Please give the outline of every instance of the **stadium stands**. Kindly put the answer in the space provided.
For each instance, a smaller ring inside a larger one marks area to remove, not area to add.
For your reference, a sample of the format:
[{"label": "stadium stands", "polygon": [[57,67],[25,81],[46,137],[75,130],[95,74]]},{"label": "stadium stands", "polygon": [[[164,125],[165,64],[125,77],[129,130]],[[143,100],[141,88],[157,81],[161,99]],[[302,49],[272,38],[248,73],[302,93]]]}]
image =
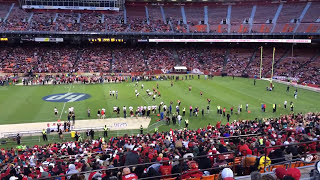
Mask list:
[{"label": "stadium stands", "polygon": [[[209,174],[214,176],[220,172],[226,167],[231,166],[232,176],[246,175],[253,171],[263,172],[267,169],[283,167],[297,167],[309,164],[317,160],[317,155],[320,151],[319,132],[315,127],[319,125],[320,114],[309,113],[305,114],[285,115],[278,118],[259,121],[236,121],[224,124],[218,121],[216,125],[212,125],[194,130],[171,130],[167,132],[157,132],[149,134],[127,135],[120,137],[111,137],[107,139],[92,137],[90,131],[86,137],[76,136],[75,142],[53,143],[47,145],[30,147],[19,145],[14,149],[1,149],[0,153],[2,178],[8,178],[12,176],[49,179],[47,178],[58,175],[67,176],[79,176],[78,172],[85,172],[86,177],[117,178],[124,167],[130,167],[133,173],[140,178],[146,177],[155,179],[156,176],[189,178],[194,177],[204,177]],[[168,171],[162,170],[165,166],[170,166]],[[260,159],[267,159],[266,163]],[[309,158],[304,158],[307,153]]]},{"label": "stadium stands", "polygon": [[[15,4],[9,15],[8,19],[3,23],[2,30],[9,31],[26,31],[30,30],[35,31],[93,31],[126,32],[169,32],[172,30],[177,33],[186,33],[190,32],[195,33],[199,32],[203,33],[207,33],[207,26],[204,22],[204,6],[194,6],[188,5],[184,6],[170,5],[163,6],[163,13],[162,15],[161,6],[155,5],[148,5],[147,9],[143,6],[129,5],[126,7],[127,17],[127,23],[124,22],[123,12],[111,12],[107,13],[95,12],[79,12],[75,13],[67,11],[43,11],[27,12],[21,9]],[[258,3],[256,11],[253,20],[252,33],[268,33],[272,31],[273,25],[272,21],[276,14],[279,4],[262,4]],[[286,3],[280,12],[277,23],[273,32],[292,32],[297,23],[293,19],[298,19],[303,10],[306,5],[305,3]],[[249,32],[249,19],[251,15],[252,5],[235,5],[231,6],[231,11],[230,22],[231,26],[230,33],[238,33]],[[208,16],[209,32],[224,33],[228,32],[227,11],[229,6],[225,5],[208,5]],[[318,3],[313,2],[302,21],[296,32],[317,32],[320,24],[315,21],[319,18],[319,12],[317,11]],[[12,4],[1,5],[0,16],[3,21],[9,11]],[[165,24],[163,21],[163,15],[165,16]],[[147,21],[147,12],[150,18]]]},{"label": "stadium stands", "polygon": [[[0,64],[0,71],[7,73],[26,73],[31,70],[36,73],[51,73],[74,72],[90,72],[94,73],[101,72],[106,72],[127,73],[153,71],[162,72],[172,71],[173,67],[179,65],[186,66],[189,71],[198,70],[203,73],[221,75],[221,73],[225,73],[229,75],[241,76],[246,73],[249,77],[258,76],[260,71],[260,50],[257,48],[244,48],[238,47],[227,50],[220,47],[201,46],[201,47],[193,45],[172,47],[171,45],[166,47],[160,46],[138,47],[133,48],[122,46],[106,47],[102,45],[92,45],[90,46],[77,48],[73,46],[65,46],[68,48],[62,48],[58,46],[33,48],[29,46],[22,46],[17,48],[9,47],[3,48],[0,52],[3,58]],[[295,48],[292,57],[290,48],[276,48],[274,70],[274,75],[277,76],[299,78],[301,82],[319,85],[319,72],[317,68],[319,65],[319,52],[314,48],[308,49]],[[272,47],[265,47],[263,50],[263,56],[262,77],[271,77],[272,57]],[[252,58],[254,51],[256,55]]]}]

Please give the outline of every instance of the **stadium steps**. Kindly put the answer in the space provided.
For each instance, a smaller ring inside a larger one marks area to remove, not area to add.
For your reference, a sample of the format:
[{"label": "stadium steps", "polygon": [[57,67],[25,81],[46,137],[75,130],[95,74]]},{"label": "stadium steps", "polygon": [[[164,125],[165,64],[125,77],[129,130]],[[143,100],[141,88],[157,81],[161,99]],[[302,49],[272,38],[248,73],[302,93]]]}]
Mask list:
[{"label": "stadium steps", "polygon": [[30,24],[32,20],[34,13],[32,12],[29,17],[27,22]]},{"label": "stadium steps", "polygon": [[[274,70],[280,62],[288,56],[290,52],[290,48],[286,50],[278,60],[276,60],[276,62],[274,64]],[[267,74],[268,76],[271,72],[271,69],[270,69],[261,76],[263,77],[267,77]]]},{"label": "stadium steps", "polygon": [[105,16],[106,15],[102,14],[101,19],[101,20],[102,25],[105,21]]},{"label": "stadium steps", "polygon": [[227,18],[226,19],[228,26],[227,32],[230,33],[231,29],[231,15],[232,7],[230,4],[228,7],[227,14]]},{"label": "stadium steps", "polygon": [[249,25],[249,32],[248,30],[249,34],[251,32],[254,19],[254,18],[256,11],[257,6],[255,4],[252,9],[250,18],[249,19],[249,23],[250,27]]},{"label": "stadium steps", "polygon": [[226,73],[226,66],[228,62],[228,60],[230,53],[229,49],[227,49],[225,54],[224,59],[222,73]]},{"label": "stadium steps", "polygon": [[127,14],[125,6],[124,6],[123,10],[124,24],[127,24]]},{"label": "stadium steps", "polygon": [[181,8],[181,14],[183,19],[183,23],[186,24],[187,24],[187,19],[186,18],[184,6],[179,7]]},{"label": "stadium steps", "polygon": [[32,20],[34,13],[32,12],[29,17],[27,21],[28,22],[27,29],[30,30],[32,22]]},{"label": "stadium steps", "polygon": [[297,69],[294,71],[297,71],[303,68],[313,62],[317,60],[318,58],[319,56],[320,58],[320,52],[318,52],[318,53],[314,55],[314,56],[309,59],[311,60],[309,60],[305,63],[302,65]]},{"label": "stadium steps", "polygon": [[208,25],[208,6],[204,6],[204,24]]},{"label": "stadium steps", "polygon": [[273,25],[272,30],[271,28],[271,33],[273,33],[275,28],[277,24],[277,21],[283,7],[283,3],[281,3],[278,8],[274,17],[272,21]]},{"label": "stadium steps", "polygon": [[15,5],[15,3],[12,3],[12,4],[8,12],[5,17],[3,22],[7,22],[6,21],[10,15],[11,12]]},{"label": "stadium steps", "polygon": [[244,69],[242,73],[242,74],[246,74],[245,73],[250,65],[252,63],[256,56],[257,51],[258,53],[259,48],[255,48],[249,61],[247,65]]},{"label": "stadium steps", "polygon": [[171,32],[174,32],[174,29],[172,24],[170,20],[168,23],[169,23],[171,30]]},{"label": "stadium steps", "polygon": [[111,55],[112,59],[110,61],[110,66],[109,71],[112,72],[113,72],[113,63],[115,59],[114,53],[112,49],[111,51]]},{"label": "stadium steps", "polygon": [[59,13],[56,13],[54,19],[53,18],[53,23],[56,23],[56,21],[59,15]]},{"label": "stadium steps", "polygon": [[204,23],[206,26],[206,30],[208,34],[210,31],[210,26],[208,20],[208,6],[204,6]]},{"label": "stadium steps", "polygon": [[[165,13],[163,7],[164,6],[160,6],[160,10],[161,10],[162,17],[164,24],[167,24],[166,19]],[[172,24],[171,27],[172,29]]]},{"label": "stadium steps", "polygon": [[147,24],[150,25],[150,21],[149,16],[148,8],[149,7],[145,6],[145,10],[146,16]]},{"label": "stadium steps", "polygon": [[142,50],[141,53],[144,60],[145,65],[147,70],[149,70],[148,59],[146,55],[144,50]]},{"label": "stadium steps", "polygon": [[73,64],[73,68],[77,67],[79,62],[83,59],[81,58],[82,56],[82,50],[81,52],[80,47],[76,52],[76,59],[74,63]]},{"label": "stadium steps", "polygon": [[310,7],[312,2],[308,2],[306,5],[299,18],[293,31],[295,33],[299,27],[300,25],[300,23],[303,19],[305,15]]},{"label": "stadium steps", "polygon": [[177,52],[175,48],[174,47],[172,52],[173,52],[172,56],[173,55],[175,62],[176,66],[182,65],[181,64],[181,59],[179,57]]}]

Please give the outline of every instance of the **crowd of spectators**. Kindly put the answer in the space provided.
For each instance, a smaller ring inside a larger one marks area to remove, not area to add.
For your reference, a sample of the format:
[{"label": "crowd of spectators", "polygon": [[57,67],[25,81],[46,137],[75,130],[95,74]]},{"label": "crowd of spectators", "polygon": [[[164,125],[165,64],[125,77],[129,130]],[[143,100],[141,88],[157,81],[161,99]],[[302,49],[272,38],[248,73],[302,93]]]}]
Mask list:
[{"label": "crowd of spectators", "polygon": [[[172,71],[175,66],[186,66],[189,71],[197,70],[207,74],[224,73],[230,76],[241,76],[246,73],[249,77],[259,76],[260,68],[260,62],[259,49],[255,48],[248,49],[239,47],[227,50],[219,47],[200,46],[179,46],[175,47],[153,46],[146,47],[142,46],[138,47],[92,45],[84,47],[80,46],[78,47],[67,45],[65,47],[57,46],[44,46],[35,48],[31,46],[6,47],[1,49],[0,71],[7,73],[27,73],[31,71],[35,73],[67,73],[74,72],[97,73],[102,72],[129,73],[153,71],[165,72]],[[299,82],[309,83],[319,85],[319,57],[316,56],[316,51],[312,49],[308,50],[300,49],[295,50],[292,57],[288,49],[277,48],[275,57],[274,72],[274,76],[290,77],[299,79]],[[272,48],[264,48],[262,72],[262,77],[270,77],[272,64]],[[256,51],[254,58],[253,51]]]},{"label": "crowd of spectators", "polygon": [[[155,179],[162,177],[171,177],[182,176],[182,178],[199,177],[211,174],[220,174],[222,179],[247,174],[256,171],[264,170],[267,165],[298,159],[307,162],[314,162],[320,149],[320,114],[311,113],[303,114],[297,114],[283,115],[279,118],[269,119],[242,120],[224,124],[218,123],[194,130],[182,129],[171,129],[167,132],[156,132],[149,134],[126,135],[119,137],[96,137],[92,133],[83,138],[78,132],[74,141],[59,143],[52,143],[45,145],[26,146],[19,144],[16,148],[8,149],[1,149],[0,154],[1,179],[8,179],[13,176],[21,179],[36,178],[45,178],[58,175],[66,175],[68,179],[74,179],[85,178],[77,172],[98,170],[84,175],[90,180],[100,177],[104,179],[125,179],[130,176],[137,178],[149,177]],[[291,170],[279,169],[276,175],[292,175]],[[294,169],[295,178],[299,179],[301,175],[298,169]],[[229,169],[233,162],[235,157],[237,160],[235,168]],[[277,145],[286,145],[281,147]]]}]

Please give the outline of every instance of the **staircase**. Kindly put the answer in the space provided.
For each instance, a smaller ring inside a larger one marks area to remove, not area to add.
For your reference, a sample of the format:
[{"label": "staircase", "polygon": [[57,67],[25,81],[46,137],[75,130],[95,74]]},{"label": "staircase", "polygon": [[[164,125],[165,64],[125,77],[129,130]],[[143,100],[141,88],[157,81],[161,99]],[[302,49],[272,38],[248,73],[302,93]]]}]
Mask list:
[{"label": "staircase", "polygon": [[273,33],[277,23],[277,21],[283,7],[283,3],[281,3],[278,8],[274,17],[272,21],[273,25],[272,30],[271,28],[271,33]]},{"label": "staircase", "polygon": [[252,9],[251,14],[249,21],[250,26],[249,29],[249,33],[251,33],[252,28],[254,20],[255,13],[256,11],[256,7],[258,6],[254,5]]},{"label": "staircase", "polygon": [[227,20],[228,29],[228,33],[230,33],[231,29],[231,14],[232,6],[230,5],[229,4],[228,8],[226,22]]},{"label": "staircase", "polygon": [[259,49],[260,48],[255,48],[251,57],[247,65],[243,71],[242,74],[245,74],[248,68],[255,58],[256,56],[256,54]]},{"label": "staircase", "polygon": [[145,6],[145,10],[146,16],[147,24],[150,25],[150,21],[149,17],[148,8],[149,7]]},{"label": "staircase", "polygon": [[32,22],[32,20],[34,13],[32,12],[29,17],[27,21],[28,23],[27,29],[30,30]]},{"label": "staircase", "polygon": [[115,61],[115,57],[113,52],[113,48],[111,51],[111,55],[112,57],[110,61],[110,66],[109,71],[110,73],[114,72],[113,69],[113,62]]},{"label": "staircase", "polygon": [[312,2],[308,2],[305,7],[300,16],[297,23],[296,24],[296,25],[293,31],[295,33],[298,28],[299,28],[300,24],[300,23],[303,19],[305,15],[310,7]]},{"label": "staircase", "polygon": [[186,24],[187,24],[187,19],[186,18],[184,6],[181,6],[181,14],[183,19],[183,23]]},{"label": "staircase", "polygon": [[318,53],[314,55],[314,56],[310,58],[310,60],[305,63],[297,69],[294,71],[297,71],[303,68],[311,63],[316,60],[317,60],[318,57],[320,57],[320,52],[318,52]]},{"label": "staircase", "polygon": [[174,58],[176,66],[180,66],[181,64],[181,59],[179,57],[177,52],[175,48],[173,48],[173,52],[172,53],[174,54],[172,54]]},{"label": "staircase", "polygon": [[161,10],[162,17],[164,24],[167,24],[165,15],[164,11],[163,6],[160,6],[160,10]]},{"label": "staircase", "polygon": [[228,58],[230,53],[229,49],[227,49],[225,55],[223,65],[222,73],[226,73],[226,66],[228,62]]},{"label": "staircase", "polygon": [[10,8],[3,21],[3,22],[7,22],[6,21],[8,18],[11,12],[15,5],[15,3],[12,3],[11,7]]},{"label": "staircase", "polygon": [[82,50],[81,52],[80,47],[76,52],[76,60],[73,64],[73,69],[78,66],[78,62],[82,61]]},{"label": "staircase", "polygon": [[124,6],[123,12],[124,20],[124,24],[127,24],[127,15],[126,8]]},{"label": "staircase", "polygon": [[[287,49],[283,54],[274,64],[274,68],[278,67],[277,66],[277,64],[279,64],[283,59],[289,55],[290,51],[290,49]],[[267,74],[268,76],[271,72],[271,69],[267,71],[262,77],[267,77]]]},{"label": "staircase", "polygon": [[204,6],[204,24],[208,25],[208,6]]}]

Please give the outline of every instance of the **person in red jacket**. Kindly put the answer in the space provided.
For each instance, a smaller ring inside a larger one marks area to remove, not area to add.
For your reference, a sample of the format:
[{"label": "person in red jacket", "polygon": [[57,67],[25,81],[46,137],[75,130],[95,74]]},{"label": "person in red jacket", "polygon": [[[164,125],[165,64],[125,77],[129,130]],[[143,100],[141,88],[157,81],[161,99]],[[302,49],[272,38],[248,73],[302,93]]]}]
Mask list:
[{"label": "person in red jacket", "polygon": [[124,168],[122,174],[122,180],[138,180],[138,176],[136,174],[132,173],[131,172],[129,168]]},{"label": "person in red jacket", "polygon": [[190,168],[188,171],[184,172],[182,176],[180,177],[183,179],[191,178],[196,177],[197,177],[201,178],[203,174],[203,172],[201,172],[198,168],[198,164],[196,162],[192,162],[189,164],[189,168]]},{"label": "person in red jacket", "polygon": [[167,175],[170,175],[172,170],[172,165],[169,164],[169,158],[167,157],[165,157],[161,160],[166,161],[166,162],[161,163],[164,165],[161,165],[159,170],[161,174],[162,175],[166,177],[163,178],[170,178],[170,176],[165,176]]}]

